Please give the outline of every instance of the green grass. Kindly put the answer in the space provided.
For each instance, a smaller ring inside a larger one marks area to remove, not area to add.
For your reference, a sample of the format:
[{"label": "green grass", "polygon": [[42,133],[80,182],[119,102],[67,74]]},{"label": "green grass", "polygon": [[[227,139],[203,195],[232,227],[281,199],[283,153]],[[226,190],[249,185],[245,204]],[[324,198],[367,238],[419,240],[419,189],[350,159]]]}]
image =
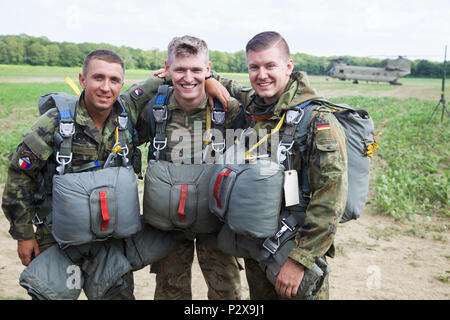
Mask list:
[{"label": "green grass", "polygon": [[[62,83],[67,76],[73,79],[78,79],[78,76],[81,70],[81,67],[58,67],[40,66],[18,65],[4,65],[0,64],[0,81],[8,81],[11,79],[19,79],[48,78],[55,80],[59,79]],[[126,80],[137,80],[144,79],[153,71],[140,69],[130,69],[126,70],[125,77]]]}]

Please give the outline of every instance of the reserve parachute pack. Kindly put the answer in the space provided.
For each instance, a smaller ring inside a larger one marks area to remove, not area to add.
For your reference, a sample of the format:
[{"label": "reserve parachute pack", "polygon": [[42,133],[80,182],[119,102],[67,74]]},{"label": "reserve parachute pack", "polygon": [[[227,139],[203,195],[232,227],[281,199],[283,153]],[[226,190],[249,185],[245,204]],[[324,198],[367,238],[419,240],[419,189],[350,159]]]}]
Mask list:
[{"label": "reserve parachute pack", "polygon": [[78,97],[64,93],[54,93],[40,97],[38,105],[40,113],[45,112],[52,108],[57,108],[59,115],[59,131],[55,135],[55,148],[54,152],[56,164],[49,165],[49,169],[44,180],[48,187],[50,178],[52,182],[52,189],[47,192],[47,201],[52,201],[47,206],[47,212],[37,214],[33,222],[40,225],[46,216],[51,212],[51,233],[62,248],[70,246],[105,240],[110,237],[121,238],[129,237],[141,230],[140,211],[136,177],[127,157],[128,152],[126,132],[129,121],[126,110],[122,104],[122,113],[118,116],[116,131],[116,143],[106,161],[93,161],[78,167],[72,166],[72,138],[75,133],[75,119]]},{"label": "reserve parachute pack", "polygon": [[[284,170],[282,166],[266,159],[262,159],[251,163],[234,164],[230,163],[222,165],[217,165],[210,181],[208,197],[209,197],[209,209],[221,220],[237,233],[254,238],[260,238],[271,237],[277,232],[278,226],[279,214],[282,204],[282,197]],[[227,150],[226,154],[231,151]]]},{"label": "reserve parachute pack", "polygon": [[[171,116],[167,105],[173,88],[167,85],[161,85],[158,89],[158,94],[149,102],[147,112],[147,120],[150,128],[149,143],[149,158],[148,166],[145,176],[143,208],[144,221],[158,229],[166,231],[179,230],[185,230],[194,233],[211,233],[219,231],[222,223],[209,211],[208,192],[209,183],[214,170],[215,164],[193,164],[175,163],[165,160],[169,157],[166,153],[167,140],[166,126]],[[216,127],[224,126],[225,112],[217,105],[211,116],[212,121]],[[207,108],[207,128],[209,119],[209,113]],[[202,157],[205,153],[203,148]]]}]

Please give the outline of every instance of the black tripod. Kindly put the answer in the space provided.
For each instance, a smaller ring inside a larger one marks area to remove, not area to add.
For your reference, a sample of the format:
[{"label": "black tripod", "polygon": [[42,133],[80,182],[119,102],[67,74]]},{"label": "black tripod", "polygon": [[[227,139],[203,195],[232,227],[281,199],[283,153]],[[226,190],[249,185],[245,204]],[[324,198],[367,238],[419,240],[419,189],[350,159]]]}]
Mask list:
[{"label": "black tripod", "polygon": [[435,107],[428,121],[428,123],[430,122],[434,114],[437,110],[440,104],[442,104],[442,111],[441,118],[441,122],[443,121],[444,113],[445,112],[446,112],[448,117],[448,111],[446,107],[445,94],[445,88],[446,68],[446,60],[447,46],[445,46],[444,64],[443,69],[443,76],[442,83],[441,96],[440,100],[436,106]]}]

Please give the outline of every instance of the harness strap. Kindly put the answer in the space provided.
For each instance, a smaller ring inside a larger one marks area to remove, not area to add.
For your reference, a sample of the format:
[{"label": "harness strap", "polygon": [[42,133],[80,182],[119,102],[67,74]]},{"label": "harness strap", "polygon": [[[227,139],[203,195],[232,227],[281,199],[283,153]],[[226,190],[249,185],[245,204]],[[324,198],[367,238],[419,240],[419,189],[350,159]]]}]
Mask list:
[{"label": "harness strap", "polygon": [[208,118],[212,121],[214,129],[218,130],[221,134],[216,135],[212,144],[212,149],[216,152],[222,152],[225,148],[225,141],[224,137],[225,129],[225,111],[221,103],[216,99],[214,99],[213,111],[209,117],[207,113],[207,129],[209,132],[208,123]]},{"label": "harness strap", "polygon": [[309,199],[307,200],[303,199],[300,204],[288,207],[284,209],[283,215],[285,216],[280,219],[280,228],[278,232],[272,237],[266,238],[262,245],[263,248],[267,250],[270,254],[274,255],[278,250],[281,247],[288,241],[296,236],[299,228],[303,225],[306,218],[306,210]]},{"label": "harness strap", "polygon": [[59,145],[59,149],[56,153],[56,161],[58,164],[56,170],[60,175],[64,174],[71,165],[72,157],[72,138],[75,132],[75,117],[76,109],[78,101],[72,101],[68,102],[63,98],[56,95],[54,98],[59,114],[59,132],[55,136],[55,142]]},{"label": "harness strap", "polygon": [[231,169],[227,169],[226,172],[220,172],[217,177],[216,180],[214,187],[214,194],[213,192],[214,197],[216,200],[218,208],[221,208],[222,206],[220,197],[218,193],[224,176],[227,177],[229,176],[232,171]]},{"label": "harness strap", "polygon": [[169,96],[174,88],[167,85],[160,85],[157,94],[153,99],[151,99],[147,108],[147,121],[150,127],[149,134],[149,138],[150,144],[148,158],[153,158],[157,160],[161,159],[166,160],[166,150],[167,142],[166,131],[167,121],[169,117],[169,112],[167,106]]},{"label": "harness strap", "polygon": [[185,207],[187,198],[188,186],[187,184],[182,184],[181,187],[180,200],[178,209],[178,213],[180,217],[180,222],[185,222],[186,220]]},{"label": "harness strap", "polygon": [[73,165],[72,170],[74,173],[81,172],[96,168],[102,168],[105,163],[105,161],[100,161],[96,160],[98,161],[93,161],[80,166],[74,166]]},{"label": "harness strap", "polygon": [[285,112],[276,126],[271,132],[267,134],[247,151],[245,154],[245,160],[252,160],[256,157],[254,156],[250,156],[250,153],[254,150],[260,145],[264,142],[273,134],[274,134],[279,131],[282,125],[286,115],[286,113]]}]

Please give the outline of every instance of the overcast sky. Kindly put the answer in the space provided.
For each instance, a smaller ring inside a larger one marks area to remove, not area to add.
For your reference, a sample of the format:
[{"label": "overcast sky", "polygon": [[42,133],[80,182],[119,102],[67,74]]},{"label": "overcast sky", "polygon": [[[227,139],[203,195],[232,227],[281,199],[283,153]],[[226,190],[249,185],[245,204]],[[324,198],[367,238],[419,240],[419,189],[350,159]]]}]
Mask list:
[{"label": "overcast sky", "polygon": [[15,1],[0,0],[0,35],[23,33],[34,36],[44,36],[53,41],[108,43],[119,46],[124,45],[136,48],[166,50],[167,45],[174,36],[192,35],[206,40],[211,50],[234,52],[244,49],[248,40],[257,33],[270,30],[278,31],[285,37],[293,53],[301,52],[317,56],[349,55],[363,57],[376,57],[383,58],[403,55],[413,60],[422,58],[434,61],[443,61],[445,44],[450,45],[450,0],[444,0],[369,0],[260,0],[256,1],[234,0],[142,0],[138,1],[94,0],[69,1],[65,0],[38,0],[24,1],[19,5]]}]

